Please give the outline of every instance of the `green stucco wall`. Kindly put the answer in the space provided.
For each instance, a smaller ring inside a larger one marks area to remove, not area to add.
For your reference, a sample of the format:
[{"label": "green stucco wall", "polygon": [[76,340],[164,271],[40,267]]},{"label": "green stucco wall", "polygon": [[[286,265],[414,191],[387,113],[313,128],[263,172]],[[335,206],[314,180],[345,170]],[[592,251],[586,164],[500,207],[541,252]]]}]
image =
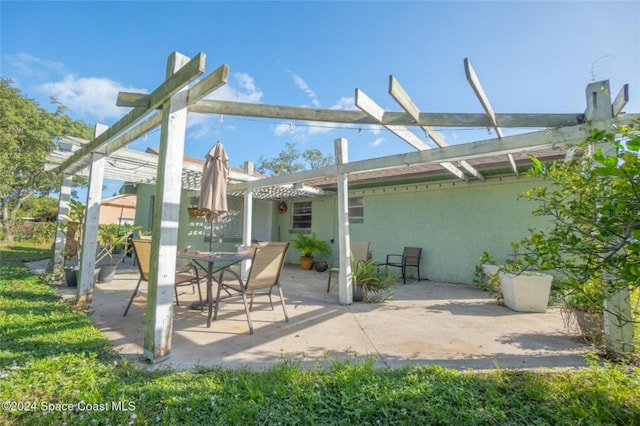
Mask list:
[{"label": "green stucco wall", "polygon": [[[404,245],[424,248],[420,275],[434,281],[471,284],[478,260],[484,249],[488,249],[493,255],[503,259],[511,254],[511,243],[522,238],[531,227],[545,227],[546,220],[531,215],[532,204],[518,197],[523,191],[541,182],[523,176],[482,181],[402,185],[381,188],[350,191],[349,196],[364,197],[364,222],[350,224],[350,238],[357,241],[369,241],[373,258],[383,261],[388,253],[402,253]],[[289,241],[296,235],[291,229],[291,214],[293,200],[288,200],[289,210],[283,214],[278,213],[276,202],[254,201],[253,237],[263,241]],[[312,198],[313,203],[312,230],[321,238],[329,242],[333,249],[332,255],[324,257],[336,263],[338,254],[337,200],[335,196]],[[179,232],[179,249],[191,245],[192,249],[209,250],[203,238],[203,218],[189,218],[186,208],[189,198],[183,193]],[[149,198],[153,193],[153,186],[138,185],[138,202],[135,223],[149,227]],[[234,251],[238,242],[216,243],[215,251]],[[290,249],[285,262],[292,264],[298,264],[299,253]]]},{"label": "green stucco wall", "polygon": [[422,274],[434,281],[472,283],[475,267],[484,248],[499,258],[506,258],[511,252],[511,243],[525,236],[529,228],[544,226],[545,221],[531,215],[532,204],[517,197],[521,192],[535,185],[535,181],[525,178],[511,178],[500,181],[461,183],[423,186],[413,190],[408,187],[365,196],[365,228],[363,233],[354,232],[358,239],[364,239],[369,234],[374,258],[384,260],[387,253],[401,253],[404,246],[423,247]]},{"label": "green stucco wall", "polygon": [[[532,204],[517,197],[521,192],[541,182],[528,178],[516,177],[480,182],[406,185],[373,189],[350,191],[350,196],[364,196],[364,223],[350,224],[350,238],[357,241],[369,241],[373,258],[384,261],[388,253],[402,253],[404,246],[423,247],[421,275],[431,280],[472,284],[475,267],[483,250],[487,249],[496,257],[505,258],[511,254],[511,243],[525,236],[530,227],[545,227],[545,220],[531,215]],[[337,202],[335,197],[326,197],[313,200],[312,229],[319,237],[329,241],[333,238],[334,260],[338,253]],[[290,232],[290,211],[283,215],[276,214],[274,235],[280,234],[283,241],[288,241],[295,235]],[[287,258],[287,263],[296,263],[300,253],[291,250]]]},{"label": "green stucco wall", "polygon": [[[178,234],[178,249],[183,249],[189,246],[191,250],[209,251],[209,241],[204,239],[208,236],[208,228],[205,229],[205,219],[201,217],[195,217],[189,216],[187,208],[191,201],[187,191],[182,190]],[[262,241],[268,241],[272,239],[269,225],[271,221],[272,201],[254,200],[253,225],[252,238]],[[135,224],[143,226],[144,231],[151,232],[151,200],[155,193],[155,185],[139,184],[136,189],[137,201]],[[221,242],[214,240],[213,251],[236,251],[241,242],[241,235],[236,238],[226,238]]]}]

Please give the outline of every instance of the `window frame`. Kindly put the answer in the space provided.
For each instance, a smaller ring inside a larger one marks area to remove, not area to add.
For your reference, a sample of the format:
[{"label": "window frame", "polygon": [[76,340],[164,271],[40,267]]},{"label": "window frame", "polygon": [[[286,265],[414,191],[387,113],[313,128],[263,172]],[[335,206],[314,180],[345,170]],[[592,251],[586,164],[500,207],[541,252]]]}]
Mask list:
[{"label": "window frame", "polygon": [[[364,197],[361,196],[357,197],[348,197],[348,215],[350,223],[364,223]],[[360,215],[355,214],[357,210],[359,210]]]},{"label": "window frame", "polygon": [[[306,231],[310,231],[312,226],[312,215],[313,205],[312,201],[292,201],[291,216],[291,229],[294,231],[298,231],[302,232]],[[302,218],[308,216],[308,219],[302,219]],[[309,226],[300,226],[303,225],[308,225]]]}]

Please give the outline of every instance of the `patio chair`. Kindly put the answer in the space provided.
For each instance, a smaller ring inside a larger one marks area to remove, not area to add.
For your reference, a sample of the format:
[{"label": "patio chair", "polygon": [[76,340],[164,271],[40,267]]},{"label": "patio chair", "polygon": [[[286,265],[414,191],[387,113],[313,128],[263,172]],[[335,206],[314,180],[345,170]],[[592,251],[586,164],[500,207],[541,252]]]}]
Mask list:
[{"label": "patio chair", "polygon": [[[370,241],[351,241],[350,244],[351,256],[358,260],[360,262],[366,262],[368,258],[368,254],[370,245]],[[327,293],[330,293],[332,274],[335,273],[339,273],[340,267],[333,267],[328,270],[329,274],[327,288]]]},{"label": "patio chair", "polygon": [[[253,301],[256,291],[268,295],[270,307],[273,311],[273,305],[271,295],[273,288],[277,286],[286,322],[290,321],[287,314],[282,288],[279,281],[289,243],[268,243],[255,248],[247,280],[243,280],[238,272],[228,268],[221,272],[218,283],[213,314],[213,320],[217,320],[220,299],[242,296],[243,302],[251,335],[254,333],[250,312],[253,307]],[[250,303],[247,307],[246,293],[250,293]],[[226,292],[226,296],[221,296],[222,289]],[[211,315],[211,307],[208,314]]]},{"label": "patio chair", "polygon": [[[140,275],[139,280],[129,301],[123,316],[126,316],[134,298],[137,294],[142,281],[148,282],[151,256],[151,239],[131,239]],[[178,292],[177,287],[191,285],[194,293],[196,284],[197,286],[201,309],[202,312],[204,305],[202,299],[202,295],[200,285],[200,279],[197,268],[191,264],[176,267],[174,291],[175,295],[176,305],[179,305]]]},{"label": "patio chair", "polygon": [[418,281],[421,281],[420,272],[420,265],[422,248],[414,247],[404,247],[402,254],[388,254],[386,257],[386,262],[377,264],[378,267],[387,266],[397,267],[401,269],[401,273],[403,280],[403,284],[406,284],[406,269],[409,267],[413,267],[417,268]]}]

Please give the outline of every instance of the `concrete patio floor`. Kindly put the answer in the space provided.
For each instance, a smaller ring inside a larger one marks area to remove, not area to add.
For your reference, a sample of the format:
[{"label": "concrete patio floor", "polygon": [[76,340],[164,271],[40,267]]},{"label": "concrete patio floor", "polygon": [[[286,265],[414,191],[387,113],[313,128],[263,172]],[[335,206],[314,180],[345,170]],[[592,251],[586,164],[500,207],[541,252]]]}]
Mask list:
[{"label": "concrete patio floor", "polygon": [[[404,364],[428,365],[433,364],[455,369],[531,368],[566,368],[587,366],[582,356],[592,350],[578,336],[567,331],[559,308],[549,308],[546,313],[518,313],[496,303],[487,293],[466,285],[409,280],[405,286],[400,280],[394,288],[394,299],[382,304],[357,303],[347,306],[339,304],[337,286],[326,292],[328,274],[302,270],[297,266],[285,265],[281,280],[290,321],[286,324],[278,297],[274,295],[274,311],[270,309],[267,297],[257,298],[252,316],[256,334],[250,336],[241,298],[226,300],[216,321],[206,328],[206,312],[190,309],[189,305],[198,299],[189,287],[180,287],[180,306],[174,306],[173,340],[170,358],[154,366],[186,369],[198,366],[246,367],[253,369],[268,368],[282,360],[292,360],[306,366],[328,365],[335,360],[356,359],[371,357],[378,366],[398,367]],[[129,258],[126,264],[121,264],[113,282],[96,284],[90,317],[93,324],[108,337],[122,356],[142,361],[145,320],[146,286],[144,282],[127,316],[123,317],[124,310],[139,277]],[[60,285],[59,290],[68,298],[75,296],[75,289]]]}]

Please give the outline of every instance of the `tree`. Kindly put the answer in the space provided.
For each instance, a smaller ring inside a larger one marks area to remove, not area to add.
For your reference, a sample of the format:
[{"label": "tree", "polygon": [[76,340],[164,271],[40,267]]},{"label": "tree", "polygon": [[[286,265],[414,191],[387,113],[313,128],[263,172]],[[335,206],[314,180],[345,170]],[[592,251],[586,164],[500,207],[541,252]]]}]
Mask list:
[{"label": "tree", "polygon": [[66,114],[66,108],[52,98],[52,103],[55,107],[55,112],[51,112],[41,107],[33,100],[25,97],[20,90],[12,87],[12,82],[8,79],[0,77],[0,207],[2,215],[2,229],[5,240],[10,241],[14,238],[12,231],[15,221],[23,204],[31,197],[39,195],[47,195],[58,187],[60,180],[60,174],[44,170],[44,163],[47,155],[55,149],[61,137],[67,135],[91,139],[91,128],[81,121],[75,121]]},{"label": "tree", "polygon": [[550,217],[551,228],[543,230],[532,229],[527,237],[515,245],[524,249],[526,262],[542,270],[554,270],[558,272],[561,283],[567,291],[570,302],[593,311],[602,312],[603,302],[620,291],[640,290],[640,121],[635,121],[629,126],[625,126],[609,131],[595,129],[589,138],[579,146],[573,160],[546,166],[533,157],[534,166],[532,174],[545,180],[547,184],[525,191],[524,197],[537,203],[533,215]]},{"label": "tree", "polygon": [[323,156],[322,152],[316,149],[305,150],[302,154],[295,148],[295,143],[287,142],[284,150],[280,152],[278,156],[270,159],[265,159],[262,155],[256,168],[257,171],[264,174],[281,175],[309,169],[314,169],[334,164],[334,160],[333,156]]}]

